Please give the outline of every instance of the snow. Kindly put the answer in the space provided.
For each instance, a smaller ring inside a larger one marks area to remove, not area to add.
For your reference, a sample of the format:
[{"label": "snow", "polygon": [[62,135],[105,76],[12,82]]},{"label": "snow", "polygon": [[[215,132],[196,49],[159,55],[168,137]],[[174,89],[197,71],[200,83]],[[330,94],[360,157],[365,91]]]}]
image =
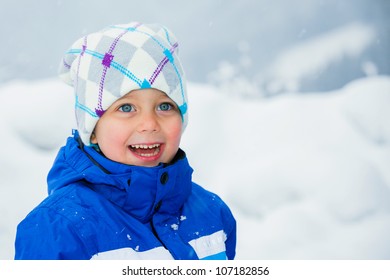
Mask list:
[{"label": "snow", "polygon": [[172,223],[171,228],[176,231],[177,229],[178,231],[179,225],[177,224],[173,224]]},{"label": "snow", "polygon": [[[390,259],[390,127],[390,76],[374,76],[353,81],[344,87],[331,92],[305,94],[287,93],[271,98],[244,98],[225,94],[219,88],[204,84],[189,83],[190,120],[182,139],[182,147],[187,153],[194,170],[194,180],[198,183],[222,197],[229,205],[238,222],[237,259]],[[0,222],[0,259],[12,259],[14,252],[13,245],[16,227],[26,214],[46,196],[46,176],[60,146],[64,144],[74,125],[73,111],[73,96],[70,88],[54,78],[32,82],[13,81],[0,87],[0,128],[2,132],[0,150],[0,211],[2,215]]]}]

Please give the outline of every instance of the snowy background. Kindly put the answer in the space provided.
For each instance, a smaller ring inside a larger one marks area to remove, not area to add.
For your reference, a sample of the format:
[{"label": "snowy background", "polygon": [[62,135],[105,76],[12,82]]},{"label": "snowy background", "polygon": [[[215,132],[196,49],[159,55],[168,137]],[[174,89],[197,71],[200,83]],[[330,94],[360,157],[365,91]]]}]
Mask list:
[{"label": "snowy background", "polygon": [[108,24],[135,20],[163,22],[173,30],[181,42],[181,55],[189,79],[190,121],[181,142],[195,171],[194,178],[196,182],[217,193],[229,204],[238,222],[237,259],[390,259],[390,21],[390,1],[370,0],[342,1],[281,0],[269,1],[197,1],[191,4],[179,0],[155,1],[78,1],[2,1],[0,33],[3,39],[0,48],[0,131],[0,259],[12,259],[16,224],[46,196],[46,176],[57,152],[74,126],[72,90],[55,78],[57,66],[65,49],[81,35],[101,28]]}]

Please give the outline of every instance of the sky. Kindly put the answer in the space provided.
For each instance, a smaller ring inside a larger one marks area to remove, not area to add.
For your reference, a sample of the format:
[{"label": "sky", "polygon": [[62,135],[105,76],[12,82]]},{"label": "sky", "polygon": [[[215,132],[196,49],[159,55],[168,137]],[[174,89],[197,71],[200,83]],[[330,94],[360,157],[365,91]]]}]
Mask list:
[{"label": "sky", "polygon": [[[61,56],[74,41],[87,33],[98,30],[108,25],[133,21],[150,22],[159,22],[171,28],[179,39],[181,56],[190,80],[196,82],[210,82],[210,75],[218,69],[221,63],[229,62],[251,79],[262,81],[268,70],[277,60],[281,53],[339,28],[353,24],[362,24],[373,30],[375,37],[358,58],[345,56],[345,61],[340,61],[308,76],[304,91],[326,91],[338,88],[353,79],[365,76],[360,64],[372,61],[380,74],[390,74],[390,65],[382,58],[389,55],[390,45],[390,2],[385,0],[327,0],[277,0],[273,1],[259,0],[212,0],[189,1],[171,0],[164,1],[148,0],[143,1],[125,0],[58,0],[16,1],[7,0],[2,1],[0,33],[2,40],[0,56],[0,82],[15,79],[29,79],[44,78],[56,75]],[[243,57],[247,61],[245,69],[239,68]]]}]

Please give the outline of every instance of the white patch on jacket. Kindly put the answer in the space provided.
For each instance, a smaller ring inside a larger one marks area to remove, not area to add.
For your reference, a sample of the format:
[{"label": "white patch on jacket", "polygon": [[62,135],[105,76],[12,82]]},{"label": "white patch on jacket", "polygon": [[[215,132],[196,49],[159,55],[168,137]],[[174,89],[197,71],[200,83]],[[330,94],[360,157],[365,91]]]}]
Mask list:
[{"label": "white patch on jacket", "polygon": [[[133,260],[173,260],[172,256],[168,250],[161,246],[145,251],[141,252],[128,247],[98,253],[92,256],[91,260],[118,260],[122,259]],[[225,242],[227,238],[225,233],[221,230],[210,235],[191,240],[189,243],[195,251],[199,259],[203,259],[226,251]]]}]

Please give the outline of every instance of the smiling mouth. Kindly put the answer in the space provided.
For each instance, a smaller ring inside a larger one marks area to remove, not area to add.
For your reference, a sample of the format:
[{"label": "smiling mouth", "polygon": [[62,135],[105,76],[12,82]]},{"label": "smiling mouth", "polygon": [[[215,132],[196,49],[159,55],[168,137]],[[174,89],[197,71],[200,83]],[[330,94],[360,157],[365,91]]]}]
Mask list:
[{"label": "smiling mouth", "polygon": [[145,144],[137,144],[135,145],[130,145],[129,148],[132,152],[139,156],[144,157],[153,157],[159,154],[161,144],[143,145]]}]

